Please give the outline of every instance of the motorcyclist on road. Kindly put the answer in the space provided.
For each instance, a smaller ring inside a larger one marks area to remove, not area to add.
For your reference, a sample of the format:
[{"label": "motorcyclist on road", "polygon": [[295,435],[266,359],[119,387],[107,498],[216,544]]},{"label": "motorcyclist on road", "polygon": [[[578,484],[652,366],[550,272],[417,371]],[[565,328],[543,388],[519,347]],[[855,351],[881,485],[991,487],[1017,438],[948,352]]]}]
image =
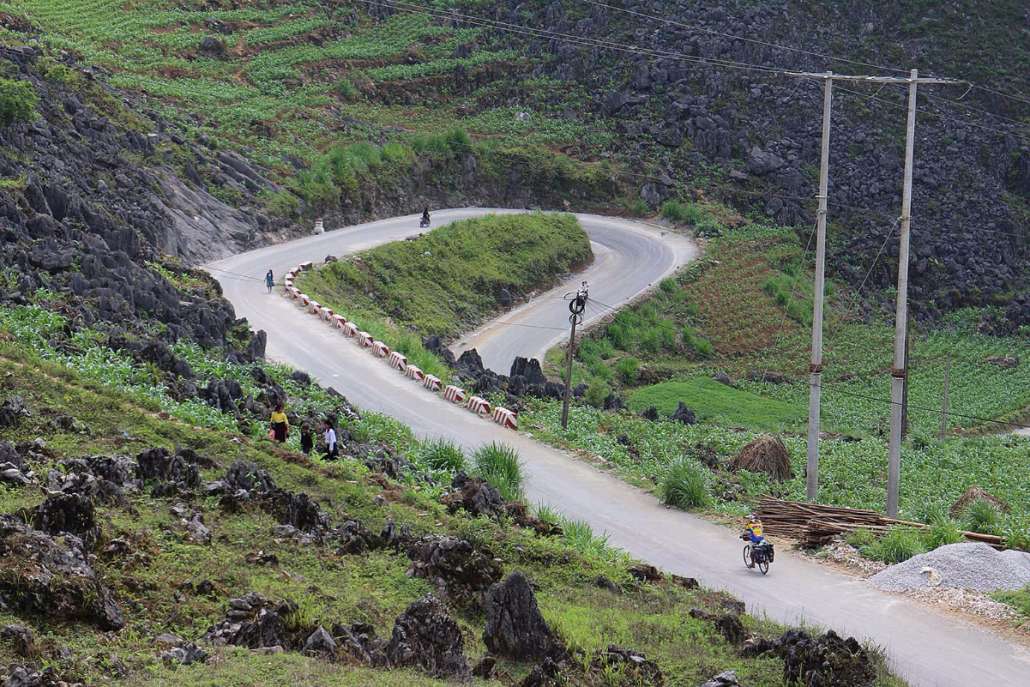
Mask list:
[{"label": "motorcyclist on road", "polygon": [[421,219],[421,223],[424,225],[429,225],[430,221],[430,215],[429,210],[427,205],[423,211]]}]

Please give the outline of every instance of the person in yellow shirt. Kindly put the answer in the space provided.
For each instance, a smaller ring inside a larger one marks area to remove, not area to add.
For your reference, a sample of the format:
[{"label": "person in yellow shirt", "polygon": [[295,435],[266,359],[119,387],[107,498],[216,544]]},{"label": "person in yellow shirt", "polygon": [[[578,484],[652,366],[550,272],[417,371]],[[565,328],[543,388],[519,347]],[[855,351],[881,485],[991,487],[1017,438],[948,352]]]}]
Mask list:
[{"label": "person in yellow shirt", "polygon": [[749,522],[745,530],[746,540],[755,546],[762,545],[764,542],[763,527],[761,521],[753,514],[748,517]]},{"label": "person in yellow shirt", "polygon": [[284,410],[283,403],[277,403],[274,410],[271,415],[270,420],[271,429],[274,440],[281,443],[285,442],[289,431],[289,422]]}]

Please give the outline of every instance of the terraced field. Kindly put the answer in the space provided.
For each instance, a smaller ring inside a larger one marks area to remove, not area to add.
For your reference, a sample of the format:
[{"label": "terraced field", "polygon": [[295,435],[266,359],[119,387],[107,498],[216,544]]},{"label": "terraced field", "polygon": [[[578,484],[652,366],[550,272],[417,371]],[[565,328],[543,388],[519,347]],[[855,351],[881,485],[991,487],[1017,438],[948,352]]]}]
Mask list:
[{"label": "terraced field", "polygon": [[[25,18],[44,32],[46,42],[111,71],[111,84],[146,95],[155,109],[179,122],[191,136],[202,136],[237,147],[284,179],[295,173],[289,157],[310,160],[332,145],[371,140],[403,140],[461,124],[474,136],[496,141],[561,148],[600,140],[581,125],[565,122],[545,104],[558,85],[546,79],[522,79],[528,62],[510,49],[494,48],[480,27],[457,26],[425,13],[401,12],[379,19],[349,10],[329,17],[313,3],[296,2],[241,9],[207,10],[199,4],[157,0],[5,0],[0,9]],[[0,29],[0,39],[16,42],[33,41],[32,35]],[[518,97],[510,97],[514,80],[518,79]]]}]

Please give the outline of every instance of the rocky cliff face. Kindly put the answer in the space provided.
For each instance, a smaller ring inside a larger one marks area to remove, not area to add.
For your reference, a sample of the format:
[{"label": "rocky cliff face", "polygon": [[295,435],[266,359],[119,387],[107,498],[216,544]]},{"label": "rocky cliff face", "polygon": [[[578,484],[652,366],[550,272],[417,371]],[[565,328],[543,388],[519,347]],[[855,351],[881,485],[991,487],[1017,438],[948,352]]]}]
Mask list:
[{"label": "rocky cliff face", "polygon": [[106,322],[133,331],[151,319],[168,324],[168,339],[187,337],[207,345],[222,345],[235,320],[231,306],[216,295],[186,297],[153,265],[169,256],[189,264],[254,245],[270,227],[260,214],[233,209],[203,190],[204,185],[177,177],[170,160],[174,157],[219,159],[226,172],[242,179],[240,186],[258,176],[237,156],[188,146],[165,128],[157,114],[138,115],[121,96],[96,81],[92,72],[70,61],[63,65],[31,48],[0,48],[0,68],[31,84],[38,98],[35,116],[0,128],[0,261],[4,285],[0,300],[23,304],[40,289],[63,294],[63,311],[79,324]]},{"label": "rocky cliff face", "polygon": [[[580,114],[617,131],[617,154],[654,177],[638,181],[641,196],[653,206],[676,193],[680,182],[780,223],[797,226],[806,238],[813,223],[821,121],[821,84],[757,71],[713,66],[712,60],[785,67],[805,71],[884,73],[874,67],[830,61],[810,53],[830,54],[871,62],[924,67],[924,72],[974,79],[1005,64],[1026,64],[1026,48],[1000,38],[990,45],[985,36],[1025,30],[1030,15],[1005,2],[971,14],[963,1],[923,9],[909,3],[881,12],[878,3],[860,2],[813,8],[810,4],[787,1],[766,3],[633,0],[613,3],[628,10],[673,20],[673,25],[595,5],[558,1],[510,4],[497,11],[499,20],[546,25],[551,31],[665,52],[664,58],[540,40],[530,48],[542,60],[541,72],[571,81],[586,82],[595,97],[579,106]],[[1026,296],[1030,266],[1030,129],[1007,120],[1026,120],[1030,107],[977,89],[960,105],[938,99],[959,99],[963,89],[925,89],[919,105],[913,209],[911,296],[918,310],[927,315],[967,305],[1010,304],[1011,315],[1025,323],[1030,309]],[[870,286],[890,286],[896,269],[897,235],[886,243],[886,257],[873,266],[873,258],[900,213],[905,112],[904,87],[877,90],[841,83],[834,100],[830,185],[831,261],[837,275],[857,285],[871,267]],[[968,58],[967,41],[987,42],[986,56]],[[761,42],[800,47],[812,53],[776,49]],[[1001,113],[1001,118],[976,114],[970,107]],[[522,40],[500,33],[497,40]]]}]

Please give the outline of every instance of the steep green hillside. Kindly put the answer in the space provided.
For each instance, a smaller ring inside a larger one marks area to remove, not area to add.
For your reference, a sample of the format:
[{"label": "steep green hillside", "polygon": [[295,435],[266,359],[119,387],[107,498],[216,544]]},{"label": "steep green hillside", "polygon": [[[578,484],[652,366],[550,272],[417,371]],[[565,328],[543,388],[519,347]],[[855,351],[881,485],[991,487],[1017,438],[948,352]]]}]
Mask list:
[{"label": "steep green hillside", "polygon": [[[606,547],[580,523],[547,524],[514,507],[510,517],[468,516],[462,491],[445,489],[450,474],[431,471],[419,456],[426,455],[403,429],[357,414],[338,398],[345,457],[330,464],[224,429],[199,426],[173,418],[140,391],[96,380],[88,371],[43,361],[4,330],[0,334],[0,417],[5,481],[0,490],[0,591],[5,601],[0,661],[12,675],[45,669],[61,679],[91,683],[231,685],[282,683],[443,685],[426,674],[461,677],[478,664],[476,684],[517,684],[543,656],[530,652],[515,660],[484,628],[492,614],[481,603],[488,586],[517,569],[531,578],[539,605],[567,685],[651,685],[660,673],[669,684],[695,684],[729,668],[751,685],[780,685],[785,663],[777,657],[740,658],[735,647],[742,634],[719,635],[711,621],[727,613],[725,596],[694,588],[683,580],[646,581],[625,556]],[[431,593],[440,599],[427,630],[411,604]],[[740,631],[770,637],[779,629],[740,615]],[[639,665],[608,648],[613,642],[645,654],[650,662]],[[314,388],[291,392],[290,405],[303,404]],[[417,644],[419,632],[431,632],[436,644]],[[901,684],[881,672],[877,685]],[[320,626],[331,632],[329,643],[314,631]],[[415,659],[407,658],[401,646],[414,646]],[[490,646],[496,662],[480,662]],[[393,629],[400,613],[406,633]]]}]

